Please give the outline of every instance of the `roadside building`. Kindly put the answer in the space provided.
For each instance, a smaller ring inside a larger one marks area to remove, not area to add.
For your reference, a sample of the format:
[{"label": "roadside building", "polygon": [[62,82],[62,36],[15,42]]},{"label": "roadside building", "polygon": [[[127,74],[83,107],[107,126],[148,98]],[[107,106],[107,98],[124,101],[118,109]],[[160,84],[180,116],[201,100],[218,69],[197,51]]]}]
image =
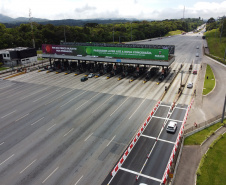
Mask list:
[{"label": "roadside building", "polygon": [[14,48],[4,49],[0,50],[0,62],[2,62],[5,66],[9,66],[9,67],[21,65],[32,63],[35,63],[37,60],[37,54],[36,49],[32,48],[22,47],[16,47],[18,48]]}]

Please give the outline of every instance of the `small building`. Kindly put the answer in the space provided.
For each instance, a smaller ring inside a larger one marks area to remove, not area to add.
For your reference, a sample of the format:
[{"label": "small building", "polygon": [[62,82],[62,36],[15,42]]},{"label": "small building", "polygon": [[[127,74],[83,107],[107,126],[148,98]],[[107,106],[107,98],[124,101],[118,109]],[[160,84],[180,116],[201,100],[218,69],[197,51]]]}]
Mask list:
[{"label": "small building", "polygon": [[36,49],[32,48],[22,47],[16,47],[18,48],[14,48],[4,49],[0,50],[0,62],[4,63],[3,64],[3,65],[11,67],[26,64],[33,63],[37,62],[37,54]]}]

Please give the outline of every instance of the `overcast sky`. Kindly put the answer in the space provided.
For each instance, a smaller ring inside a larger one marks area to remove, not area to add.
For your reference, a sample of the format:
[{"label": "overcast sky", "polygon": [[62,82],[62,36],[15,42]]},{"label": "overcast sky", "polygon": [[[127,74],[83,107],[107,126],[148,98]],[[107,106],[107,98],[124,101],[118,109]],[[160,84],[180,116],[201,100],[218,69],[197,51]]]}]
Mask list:
[{"label": "overcast sky", "polygon": [[226,15],[226,0],[216,0],[214,1],[208,0],[143,0],[0,0],[0,14],[6,15],[14,18],[19,17],[29,17],[29,8],[32,12],[32,17],[40,18],[53,19],[83,19],[106,18],[125,18],[148,19],[178,19],[183,17],[183,11],[185,5],[185,11],[184,18],[196,18],[200,17],[204,19],[208,19],[211,17],[218,18],[216,17]]}]

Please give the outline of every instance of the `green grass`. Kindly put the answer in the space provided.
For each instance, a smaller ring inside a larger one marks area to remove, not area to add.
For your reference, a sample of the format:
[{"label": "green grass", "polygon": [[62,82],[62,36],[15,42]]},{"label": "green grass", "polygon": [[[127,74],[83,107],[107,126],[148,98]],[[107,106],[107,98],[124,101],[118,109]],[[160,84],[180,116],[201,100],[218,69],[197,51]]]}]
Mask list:
[{"label": "green grass", "polygon": [[220,43],[220,34],[219,29],[213,29],[213,30],[205,32],[206,39],[208,43],[208,47],[211,55],[215,55],[213,56],[218,57],[221,59],[216,59],[219,61],[225,64],[226,64],[226,61],[223,60],[225,52],[226,44],[226,37],[222,37]]},{"label": "green grass", "polygon": [[182,34],[184,31],[180,30],[175,30],[177,31],[171,31],[164,36],[170,36]]},{"label": "green grass", "polygon": [[[221,123],[219,122],[215,124],[200,131],[186,138],[185,137],[184,144],[185,145],[199,145],[209,136],[220,127],[224,124]],[[226,123],[226,119],[225,118],[224,123]]]},{"label": "green grass", "polygon": [[42,54],[42,50],[37,50],[37,54]]},{"label": "green grass", "polygon": [[4,70],[9,69],[8,67],[0,67],[0,71]]},{"label": "green grass", "polygon": [[[203,95],[205,95],[212,91],[215,86],[215,78],[211,68],[208,64],[206,70],[204,85],[203,90]],[[207,78],[208,76],[208,80]]]},{"label": "green grass", "polygon": [[213,148],[209,150],[206,156],[203,160],[202,166],[200,167],[200,171],[198,176],[197,177],[197,185],[204,185],[202,184],[209,185],[222,185],[226,184],[226,167],[225,169],[226,163],[226,134],[224,134],[224,136],[219,139],[216,143]]}]

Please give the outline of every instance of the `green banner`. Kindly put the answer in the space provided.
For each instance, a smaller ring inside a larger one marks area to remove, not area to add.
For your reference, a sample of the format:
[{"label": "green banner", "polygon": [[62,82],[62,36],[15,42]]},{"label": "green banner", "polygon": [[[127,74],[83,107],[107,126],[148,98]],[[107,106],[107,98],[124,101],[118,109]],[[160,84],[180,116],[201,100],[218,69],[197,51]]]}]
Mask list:
[{"label": "green banner", "polygon": [[164,60],[168,60],[168,57],[169,53],[168,49],[158,49],[140,48],[136,48],[116,47],[108,47],[88,46],[72,46],[52,45],[43,45],[42,50],[43,48],[43,53],[60,54],[77,56],[78,55],[86,56],[103,57],[108,57],[117,58],[122,59],[120,58],[137,59],[141,59]]}]

